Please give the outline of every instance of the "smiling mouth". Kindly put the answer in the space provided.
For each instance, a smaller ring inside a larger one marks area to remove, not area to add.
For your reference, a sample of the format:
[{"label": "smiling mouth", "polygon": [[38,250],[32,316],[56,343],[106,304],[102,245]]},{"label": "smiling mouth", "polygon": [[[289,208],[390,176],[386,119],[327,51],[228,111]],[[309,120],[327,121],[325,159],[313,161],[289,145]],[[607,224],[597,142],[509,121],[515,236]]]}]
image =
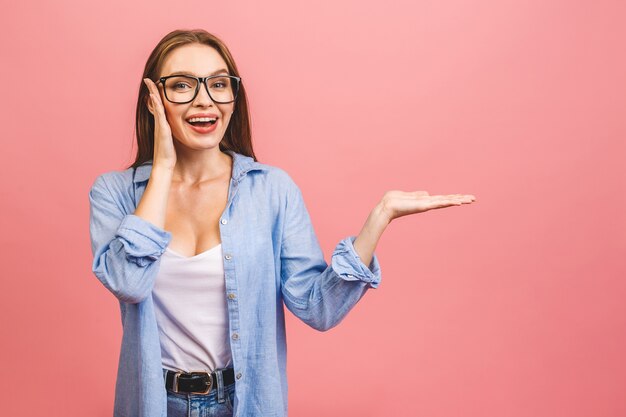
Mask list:
[{"label": "smiling mouth", "polygon": [[217,124],[217,119],[212,121],[206,122],[191,122],[187,121],[187,123],[197,127],[208,127],[214,125],[216,122]]}]

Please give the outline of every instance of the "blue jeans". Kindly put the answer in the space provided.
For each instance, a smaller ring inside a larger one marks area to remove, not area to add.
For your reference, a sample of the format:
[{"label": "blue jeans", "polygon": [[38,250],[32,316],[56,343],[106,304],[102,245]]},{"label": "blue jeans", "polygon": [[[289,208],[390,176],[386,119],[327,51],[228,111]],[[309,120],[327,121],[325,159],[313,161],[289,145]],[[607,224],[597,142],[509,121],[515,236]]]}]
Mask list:
[{"label": "blue jeans", "polygon": [[[215,380],[215,385],[208,394],[184,393],[177,393],[167,389],[167,417],[232,417],[235,392],[235,382],[229,385],[224,385]],[[164,368],[163,375],[165,381],[166,370]]]}]

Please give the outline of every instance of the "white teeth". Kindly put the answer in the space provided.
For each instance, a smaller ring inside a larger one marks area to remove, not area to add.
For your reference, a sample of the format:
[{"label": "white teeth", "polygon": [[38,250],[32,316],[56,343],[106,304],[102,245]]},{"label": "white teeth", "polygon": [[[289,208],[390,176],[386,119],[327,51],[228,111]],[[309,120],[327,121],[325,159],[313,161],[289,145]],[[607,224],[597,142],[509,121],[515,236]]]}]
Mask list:
[{"label": "white teeth", "polygon": [[188,122],[215,122],[216,120],[216,118],[201,117],[199,118],[194,118],[188,119]]}]

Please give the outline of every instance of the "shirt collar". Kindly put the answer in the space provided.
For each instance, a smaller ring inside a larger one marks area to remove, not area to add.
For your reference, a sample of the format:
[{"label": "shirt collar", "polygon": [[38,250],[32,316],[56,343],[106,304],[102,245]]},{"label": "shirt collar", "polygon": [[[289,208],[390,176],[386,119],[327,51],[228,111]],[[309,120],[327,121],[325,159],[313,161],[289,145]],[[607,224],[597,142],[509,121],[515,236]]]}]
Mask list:
[{"label": "shirt collar", "polygon": [[[253,160],[253,158],[230,150],[225,150],[226,153],[230,154],[233,159],[233,163],[232,176],[233,180],[238,181],[249,171],[254,170],[267,170],[267,167],[260,163]],[[136,171],[133,180],[134,183],[142,182],[149,179],[152,168],[152,164],[153,160],[150,160],[136,168]]]}]

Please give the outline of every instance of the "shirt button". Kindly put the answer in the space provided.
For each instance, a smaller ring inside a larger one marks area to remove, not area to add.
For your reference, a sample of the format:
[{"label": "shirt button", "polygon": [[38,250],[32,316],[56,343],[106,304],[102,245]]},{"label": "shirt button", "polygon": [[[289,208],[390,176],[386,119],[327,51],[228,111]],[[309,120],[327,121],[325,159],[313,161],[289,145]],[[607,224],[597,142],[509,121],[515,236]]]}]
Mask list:
[{"label": "shirt button", "polygon": [[234,333],[232,337],[234,341],[235,340],[238,340],[239,336],[238,337],[238,333]]},{"label": "shirt button", "polygon": [[241,373],[237,373],[236,377],[237,379],[241,379],[242,375]]},{"label": "shirt button", "polygon": [[228,221],[225,219],[221,219],[221,224],[227,224]]},{"label": "shirt button", "polygon": [[229,254],[226,254],[225,257],[225,259],[229,260],[233,257]]},{"label": "shirt button", "polygon": [[236,295],[233,293],[229,293],[228,296],[229,300],[230,298],[231,300],[236,298]]}]

